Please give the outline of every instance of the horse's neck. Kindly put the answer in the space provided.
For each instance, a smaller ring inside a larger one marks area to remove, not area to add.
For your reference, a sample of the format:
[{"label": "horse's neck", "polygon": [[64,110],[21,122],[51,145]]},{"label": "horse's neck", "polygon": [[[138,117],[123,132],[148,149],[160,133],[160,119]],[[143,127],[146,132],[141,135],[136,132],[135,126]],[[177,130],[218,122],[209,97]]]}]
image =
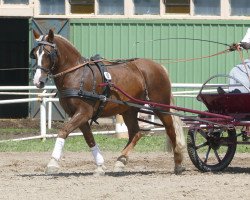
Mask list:
[{"label": "horse's neck", "polygon": [[[59,55],[58,72],[56,73],[59,73],[65,70],[73,67],[82,63],[82,57],[80,53],[78,52],[76,48],[67,41],[64,39],[60,38],[60,39],[58,42]],[[60,44],[59,42],[60,40]]]},{"label": "horse's neck", "polygon": [[[57,38],[55,42],[57,46],[58,50],[58,61],[57,65],[53,74],[59,74],[72,68],[82,63],[83,63],[83,61],[81,55],[74,46],[64,39],[60,38]],[[63,75],[55,79],[55,83],[58,89],[60,89],[63,87],[70,87],[70,83],[69,79],[72,79],[72,76],[67,76]],[[74,71],[66,74],[69,75],[68,74],[76,72],[77,70]]]}]

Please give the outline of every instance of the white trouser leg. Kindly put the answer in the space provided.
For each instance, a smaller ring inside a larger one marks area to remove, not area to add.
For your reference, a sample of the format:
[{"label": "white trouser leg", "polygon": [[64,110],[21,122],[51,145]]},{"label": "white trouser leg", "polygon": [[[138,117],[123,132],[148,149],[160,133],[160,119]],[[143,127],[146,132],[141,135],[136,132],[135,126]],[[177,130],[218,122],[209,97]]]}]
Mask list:
[{"label": "white trouser leg", "polygon": [[99,148],[97,144],[95,146],[91,148],[91,151],[96,163],[96,165],[101,166],[99,165],[103,165],[104,161],[104,160],[103,156],[102,156]]},{"label": "white trouser leg", "polygon": [[57,159],[55,160],[59,160],[61,156],[65,141],[65,139],[61,138],[57,138],[55,144],[54,149],[52,154],[52,158]]}]

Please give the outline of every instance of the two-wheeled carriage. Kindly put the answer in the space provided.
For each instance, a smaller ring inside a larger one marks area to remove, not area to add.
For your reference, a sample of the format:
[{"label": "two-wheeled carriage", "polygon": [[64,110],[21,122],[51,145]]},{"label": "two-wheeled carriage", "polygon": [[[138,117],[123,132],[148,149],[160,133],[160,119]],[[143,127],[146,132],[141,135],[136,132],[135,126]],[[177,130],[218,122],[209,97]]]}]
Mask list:
[{"label": "two-wheeled carriage", "polygon": [[[226,168],[230,163],[235,155],[237,144],[250,144],[250,136],[247,131],[247,127],[250,126],[250,93],[239,93],[239,90],[233,91],[230,88],[244,87],[245,90],[249,90],[244,85],[240,83],[240,80],[235,80],[239,83],[238,86],[229,86],[231,85],[220,86],[217,84],[208,84],[211,80],[222,76],[231,79],[234,77],[223,75],[217,75],[212,77],[204,83],[197,97],[198,100],[204,103],[207,108],[209,113],[216,114],[208,117],[205,113],[198,116],[197,121],[183,118],[184,120],[189,126],[187,137],[187,148],[189,156],[193,164],[201,171],[220,171]],[[224,115],[218,118],[217,114]],[[227,116],[229,118],[224,118],[223,116]]]}]

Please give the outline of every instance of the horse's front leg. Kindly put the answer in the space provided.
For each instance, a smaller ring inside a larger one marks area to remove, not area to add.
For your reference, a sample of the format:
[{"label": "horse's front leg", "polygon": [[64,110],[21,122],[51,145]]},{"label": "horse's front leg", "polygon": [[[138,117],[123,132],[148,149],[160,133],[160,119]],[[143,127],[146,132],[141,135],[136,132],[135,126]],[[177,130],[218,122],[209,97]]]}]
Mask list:
[{"label": "horse's front leg", "polygon": [[82,132],[86,142],[90,149],[94,158],[96,166],[97,166],[96,170],[94,171],[94,175],[97,176],[106,174],[104,170],[107,168],[104,165],[104,159],[99,148],[98,144],[96,144],[96,143],[93,136],[89,123],[87,122],[79,127],[79,128]]},{"label": "horse's front leg", "polygon": [[82,124],[84,124],[88,121],[88,117],[82,113],[85,113],[83,112],[76,112],[70,120],[70,121],[65,124],[62,129],[59,130],[57,138],[55,144],[54,149],[52,153],[51,158],[46,168],[45,174],[53,174],[58,173],[59,167],[59,166],[58,162],[61,157],[63,148],[64,146],[65,140],[68,136],[68,135]]}]

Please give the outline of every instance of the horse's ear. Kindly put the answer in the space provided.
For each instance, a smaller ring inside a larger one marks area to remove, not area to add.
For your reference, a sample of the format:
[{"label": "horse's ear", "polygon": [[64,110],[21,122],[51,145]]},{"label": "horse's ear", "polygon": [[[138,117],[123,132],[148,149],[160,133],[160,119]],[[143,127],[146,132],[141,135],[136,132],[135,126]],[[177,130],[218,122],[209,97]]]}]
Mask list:
[{"label": "horse's ear", "polygon": [[48,35],[48,39],[47,37],[48,42],[49,42],[53,43],[54,39],[54,33],[52,29],[50,29]]},{"label": "horse's ear", "polygon": [[40,34],[33,29],[33,34],[35,39],[37,40],[40,36]]}]

